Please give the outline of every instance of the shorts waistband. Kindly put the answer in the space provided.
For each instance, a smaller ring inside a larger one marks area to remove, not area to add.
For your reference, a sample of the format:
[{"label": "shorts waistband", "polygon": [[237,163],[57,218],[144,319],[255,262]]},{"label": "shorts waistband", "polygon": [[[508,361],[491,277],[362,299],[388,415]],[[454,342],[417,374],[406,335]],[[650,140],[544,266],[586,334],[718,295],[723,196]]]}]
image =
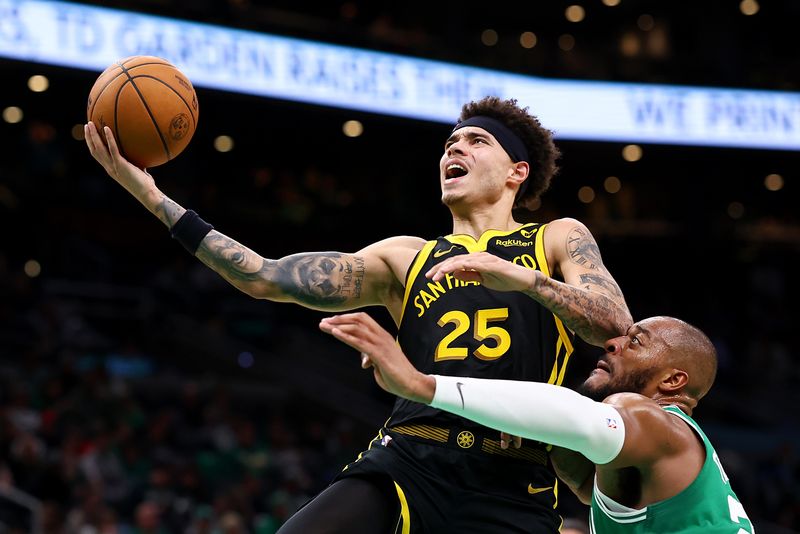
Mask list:
[{"label": "shorts waistband", "polygon": [[429,425],[416,424],[414,425],[399,425],[386,428],[391,432],[415,438],[430,443],[435,443],[459,450],[482,453],[532,462],[542,465],[547,465],[547,453],[543,445],[536,447],[526,445],[524,440],[522,447],[517,449],[512,446],[503,450],[500,445],[499,432],[497,432],[495,439],[474,430],[454,427],[448,428]]}]

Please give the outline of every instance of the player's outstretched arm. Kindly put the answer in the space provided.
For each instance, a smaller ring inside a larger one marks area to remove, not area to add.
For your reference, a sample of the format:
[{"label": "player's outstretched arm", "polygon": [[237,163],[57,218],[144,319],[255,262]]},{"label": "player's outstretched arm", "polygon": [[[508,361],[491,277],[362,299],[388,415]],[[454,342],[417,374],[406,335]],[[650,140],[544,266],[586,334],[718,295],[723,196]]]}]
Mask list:
[{"label": "player's outstretched arm", "polygon": [[[416,251],[424,244],[423,240],[411,237],[391,238],[369,246],[354,254],[334,252],[322,252],[298,254],[275,260],[265,258],[233,239],[213,229],[198,236],[191,251],[204,263],[238,289],[253,297],[278,301],[293,302],[316,309],[338,311],[376,304],[385,304],[395,316],[398,312],[403,290],[401,280]],[[107,149],[94,125],[90,123],[85,126],[86,141],[92,155],[112,177],[172,231],[187,211],[159,190],[150,174],[127,161],[120,153],[110,130],[106,127],[103,133],[108,143]]]}]

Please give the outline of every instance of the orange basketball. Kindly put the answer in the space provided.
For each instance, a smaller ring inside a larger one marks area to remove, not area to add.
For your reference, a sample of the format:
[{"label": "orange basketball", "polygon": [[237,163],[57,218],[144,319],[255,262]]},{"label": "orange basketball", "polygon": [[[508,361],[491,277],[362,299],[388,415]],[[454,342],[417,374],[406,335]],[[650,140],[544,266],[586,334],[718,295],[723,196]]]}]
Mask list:
[{"label": "orange basketball", "polygon": [[88,120],[94,123],[105,142],[102,130],[104,126],[109,126],[123,156],[138,167],[147,168],[160,165],[174,158],[186,148],[196,129],[199,113],[197,97],[194,88],[186,76],[172,64],[161,58],[150,56],[133,56],[119,61],[106,69],[98,78],[90,92],[87,107]]}]

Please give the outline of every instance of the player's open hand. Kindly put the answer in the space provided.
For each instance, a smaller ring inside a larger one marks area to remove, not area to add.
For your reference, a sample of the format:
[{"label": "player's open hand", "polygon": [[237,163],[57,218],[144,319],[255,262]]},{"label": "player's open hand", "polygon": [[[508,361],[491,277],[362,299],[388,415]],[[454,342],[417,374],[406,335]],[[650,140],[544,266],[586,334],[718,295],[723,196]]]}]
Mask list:
[{"label": "player's open hand", "polygon": [[503,259],[487,252],[479,252],[462,255],[454,256],[436,265],[426,273],[426,277],[438,282],[448,274],[452,274],[455,278],[465,281],[476,281],[490,289],[502,291],[522,291],[530,288],[533,284],[535,277],[535,271]]},{"label": "player's open hand", "polygon": [[421,373],[414,368],[391,335],[368,315],[362,312],[326,317],[320,323],[320,329],[359,351],[362,357],[362,368],[373,368],[375,380],[386,391],[413,401],[428,403],[432,400],[435,390],[435,381],[433,377]]},{"label": "player's open hand", "polygon": [[[149,192],[155,187],[152,177],[144,170],[137,167],[125,159],[121,154],[110,128],[105,127],[103,132],[99,132],[93,123],[89,122],[84,127],[85,140],[91,154],[101,165],[107,173],[136,197]],[[101,135],[106,139],[107,145],[103,143]]]}]

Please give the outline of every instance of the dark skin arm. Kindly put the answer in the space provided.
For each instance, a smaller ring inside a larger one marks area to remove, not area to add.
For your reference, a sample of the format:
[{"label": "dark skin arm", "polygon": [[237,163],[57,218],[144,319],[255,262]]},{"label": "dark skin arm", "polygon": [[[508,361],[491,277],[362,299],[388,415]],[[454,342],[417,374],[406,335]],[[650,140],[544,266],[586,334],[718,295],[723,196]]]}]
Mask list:
[{"label": "dark skin arm", "polygon": [[593,487],[593,480],[595,472],[595,465],[583,455],[577,452],[572,450],[554,446],[549,454],[551,462],[559,479],[567,485],[583,504],[590,504]]},{"label": "dark skin arm", "polygon": [[[701,468],[706,455],[698,439],[685,423],[666,412],[652,399],[636,394],[624,393],[610,396],[604,402],[612,405],[618,410],[625,424],[625,440],[622,450],[611,462],[596,466],[578,452],[556,447],[551,452],[551,460],[559,478],[567,484],[583,503],[590,504],[594,485],[594,476],[597,472],[598,485],[602,491],[622,504],[637,508],[671,497],[680,492],[692,482]],[[619,472],[632,469],[638,471],[642,486],[632,495],[626,494],[626,487],[620,485]],[[683,377],[674,375],[666,380],[681,381]]]}]

